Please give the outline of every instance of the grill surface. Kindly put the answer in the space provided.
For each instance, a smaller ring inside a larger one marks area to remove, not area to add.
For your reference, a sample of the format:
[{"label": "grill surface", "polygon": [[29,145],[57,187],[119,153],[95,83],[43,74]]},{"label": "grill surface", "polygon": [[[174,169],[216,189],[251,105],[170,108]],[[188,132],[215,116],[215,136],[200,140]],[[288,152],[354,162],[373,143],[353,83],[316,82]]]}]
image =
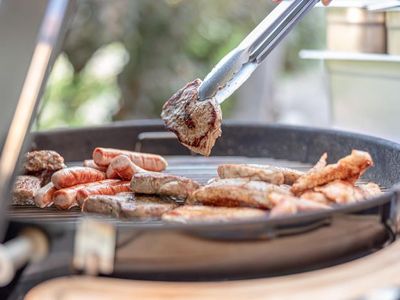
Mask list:
[{"label": "grill surface", "polygon": [[[218,165],[226,163],[268,164],[283,167],[287,167],[304,171],[309,169],[310,165],[282,160],[278,160],[262,158],[253,158],[225,156],[215,157],[185,156],[166,156],[169,165],[166,172],[176,175],[187,177],[196,180],[202,184],[206,184],[208,180],[218,175],[216,171]],[[23,220],[29,218],[30,220],[45,221],[73,222],[83,216],[77,207],[67,211],[60,211],[53,207],[41,209],[33,206],[15,206],[10,209],[9,214],[10,218]],[[80,162],[67,163],[68,166],[81,165]],[[146,221],[133,220],[129,222],[135,222],[142,223]],[[155,221],[150,221],[153,223],[162,223]]]},{"label": "grill surface", "polygon": [[[279,160],[264,158],[254,158],[227,156],[211,157],[189,156],[166,156],[169,165],[166,172],[172,174],[187,177],[197,181],[202,184],[206,184],[208,180],[218,175],[217,174],[216,168],[221,164],[231,163],[264,164],[295,169],[302,171],[307,171],[312,165],[284,160]],[[61,211],[53,207],[45,208],[41,209],[33,206],[13,206],[9,212],[9,216],[13,219],[26,219],[42,221],[74,222],[83,216],[79,209],[75,208],[65,211]],[[141,223],[148,222],[155,224],[162,224],[158,221],[129,220],[129,222]],[[70,166],[81,165],[80,161],[66,164]],[[113,220],[111,218],[106,219]]]}]

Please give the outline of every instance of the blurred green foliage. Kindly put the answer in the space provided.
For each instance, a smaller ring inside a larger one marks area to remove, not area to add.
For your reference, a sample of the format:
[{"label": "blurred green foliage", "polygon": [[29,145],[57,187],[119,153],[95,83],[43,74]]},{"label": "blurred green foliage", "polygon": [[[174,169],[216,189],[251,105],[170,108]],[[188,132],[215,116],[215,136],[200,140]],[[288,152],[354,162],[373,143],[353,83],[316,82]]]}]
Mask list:
[{"label": "blurred green foliage", "polygon": [[[266,16],[274,5],[270,0],[119,0],[115,1],[97,0],[81,0],[79,4],[78,11],[72,22],[63,47],[63,53],[58,60],[48,83],[37,124],[40,129],[61,126],[79,126],[133,118],[158,118],[162,104],[178,89],[193,78],[203,78],[215,63],[242,40],[244,36]],[[316,25],[321,17],[317,14],[314,18],[302,22],[296,32],[289,37],[285,62],[285,68],[289,73],[299,69],[298,50],[302,48],[311,48],[320,46],[322,40],[321,31]],[[222,108],[227,117],[235,102],[227,101],[227,105]],[[104,68],[106,75],[100,74]]]}]

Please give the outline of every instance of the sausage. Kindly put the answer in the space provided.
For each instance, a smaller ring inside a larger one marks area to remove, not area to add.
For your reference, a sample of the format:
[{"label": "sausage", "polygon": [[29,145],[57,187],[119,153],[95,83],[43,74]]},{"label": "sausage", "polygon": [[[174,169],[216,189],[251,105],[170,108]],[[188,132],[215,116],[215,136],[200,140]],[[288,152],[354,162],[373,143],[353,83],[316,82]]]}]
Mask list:
[{"label": "sausage", "polygon": [[102,181],[94,182],[83,184],[76,185],[71,187],[65,188],[58,190],[53,194],[53,198],[54,206],[62,210],[69,209],[75,206],[78,206],[77,199],[77,194],[79,190],[99,185],[105,183],[115,182],[115,180],[104,180]]},{"label": "sausage", "polygon": [[111,180],[114,182],[99,182],[99,184],[88,187],[83,188],[78,190],[76,198],[79,206],[82,207],[83,204],[88,196],[95,195],[114,195],[118,193],[125,192],[130,192],[130,181]]},{"label": "sausage", "polygon": [[113,169],[111,165],[109,165],[106,171],[106,178],[111,179],[118,179],[119,177],[115,170]]},{"label": "sausage", "polygon": [[51,182],[49,183],[38,190],[34,198],[35,203],[38,207],[42,208],[51,206],[53,203],[53,196],[54,194],[57,190],[54,186]]},{"label": "sausage", "polygon": [[59,189],[65,188],[81,184],[99,181],[105,179],[105,173],[95,169],[87,167],[73,167],[69,168],[61,169],[53,174],[51,180],[55,187]]},{"label": "sausage", "polygon": [[93,160],[85,160],[83,161],[83,165],[84,167],[88,167],[104,172],[106,172],[107,168],[106,166],[100,166],[96,164]]},{"label": "sausage", "polygon": [[124,155],[128,156],[133,163],[142,168],[146,170],[159,172],[165,170],[168,164],[166,160],[162,157],[158,155],[154,154],[143,153],[109,148],[105,148],[97,147],[93,152],[93,159],[96,164],[100,166],[108,166],[111,162],[112,159],[120,155]]},{"label": "sausage", "polygon": [[55,192],[53,196],[53,198],[54,206],[62,210],[69,209],[73,207],[78,205],[76,199],[76,195],[78,190],[83,188],[90,184],[80,184],[82,185],[77,185],[72,187],[61,189]]},{"label": "sausage", "polygon": [[124,180],[131,180],[134,174],[143,172],[147,171],[143,169],[134,164],[128,157],[124,155],[120,155],[112,159],[112,160],[109,166],[110,172],[115,172],[118,176],[120,178]]}]

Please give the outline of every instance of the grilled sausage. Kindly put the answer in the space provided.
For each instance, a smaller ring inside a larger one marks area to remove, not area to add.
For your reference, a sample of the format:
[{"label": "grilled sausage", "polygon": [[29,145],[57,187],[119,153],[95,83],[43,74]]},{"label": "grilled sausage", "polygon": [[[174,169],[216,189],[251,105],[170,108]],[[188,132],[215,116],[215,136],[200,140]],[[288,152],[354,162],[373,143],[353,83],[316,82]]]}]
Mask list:
[{"label": "grilled sausage", "polygon": [[103,148],[97,147],[93,152],[93,159],[96,164],[100,166],[108,166],[111,162],[112,159],[120,155],[124,155],[128,156],[133,163],[142,168],[146,170],[159,172],[165,170],[168,164],[164,158],[158,155],[154,154],[142,153],[116,149],[108,148]]},{"label": "grilled sausage", "polygon": [[71,187],[58,190],[54,193],[53,198],[54,206],[62,210],[70,209],[71,208],[78,205],[76,199],[77,191],[79,190],[90,184],[80,184],[82,185],[78,185]]},{"label": "grilled sausage", "polygon": [[[128,157],[124,155],[120,155],[120,156],[115,157],[111,162],[107,171],[110,172],[107,176],[116,176],[113,174],[117,174],[118,178],[120,178],[124,180],[131,180],[134,174],[143,172],[147,172],[147,171],[139,167],[132,162]],[[109,174],[111,173],[112,175]]]},{"label": "grilled sausage", "polygon": [[114,195],[118,193],[125,192],[130,192],[130,181],[110,180],[104,180],[106,181],[99,182],[99,184],[83,188],[77,191],[77,195],[76,198],[79,206],[82,207],[83,204],[88,196],[95,195]]},{"label": "grilled sausage", "polygon": [[88,183],[103,180],[105,179],[105,173],[95,169],[87,167],[73,167],[64,169],[58,171],[53,174],[51,180],[55,187],[59,189],[70,187],[80,184]]},{"label": "grilled sausage", "polygon": [[106,172],[107,168],[106,166],[100,166],[96,164],[93,160],[84,160],[83,165],[84,167],[88,167],[104,172]]},{"label": "grilled sausage", "polygon": [[51,206],[53,203],[53,196],[54,194],[57,190],[51,182],[46,185],[37,191],[36,195],[35,195],[34,199],[36,206],[42,208]]}]

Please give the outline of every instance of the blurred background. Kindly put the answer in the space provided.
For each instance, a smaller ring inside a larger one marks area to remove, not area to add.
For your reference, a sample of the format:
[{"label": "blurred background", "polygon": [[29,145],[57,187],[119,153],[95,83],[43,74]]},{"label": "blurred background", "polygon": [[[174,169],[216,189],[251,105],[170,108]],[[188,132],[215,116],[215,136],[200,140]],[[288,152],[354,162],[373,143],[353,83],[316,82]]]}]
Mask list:
[{"label": "blurred background", "polygon": [[[39,130],[62,127],[72,127],[96,125],[121,120],[159,118],[162,105],[170,96],[187,82],[196,78],[203,78],[220,59],[240,42],[276,5],[270,0],[165,0],[79,0],[77,12],[69,25],[67,35],[48,82],[35,126]],[[265,123],[278,123],[324,127],[335,127],[400,140],[398,88],[400,84],[400,0],[334,0],[330,6],[315,8],[271,54],[246,83],[232,97],[222,105],[224,120]]]},{"label": "blurred background", "polygon": [[[99,0],[79,0],[78,11],[70,25],[65,42],[51,74],[36,123],[36,129],[47,129],[56,127],[93,125],[119,120],[151,118],[159,118],[162,105],[175,91],[194,78],[203,78],[220,59],[240,42],[276,5],[269,0],[134,0],[103,1]],[[291,122],[309,124],[326,124],[328,116],[319,63],[300,60],[297,53],[304,48],[322,48],[325,42],[324,10],[314,10],[257,71],[246,85],[228,101],[223,104],[224,119],[249,120],[256,122]],[[305,104],[315,107],[311,111],[295,112]],[[309,103],[302,98],[313,98],[315,103]]]}]

